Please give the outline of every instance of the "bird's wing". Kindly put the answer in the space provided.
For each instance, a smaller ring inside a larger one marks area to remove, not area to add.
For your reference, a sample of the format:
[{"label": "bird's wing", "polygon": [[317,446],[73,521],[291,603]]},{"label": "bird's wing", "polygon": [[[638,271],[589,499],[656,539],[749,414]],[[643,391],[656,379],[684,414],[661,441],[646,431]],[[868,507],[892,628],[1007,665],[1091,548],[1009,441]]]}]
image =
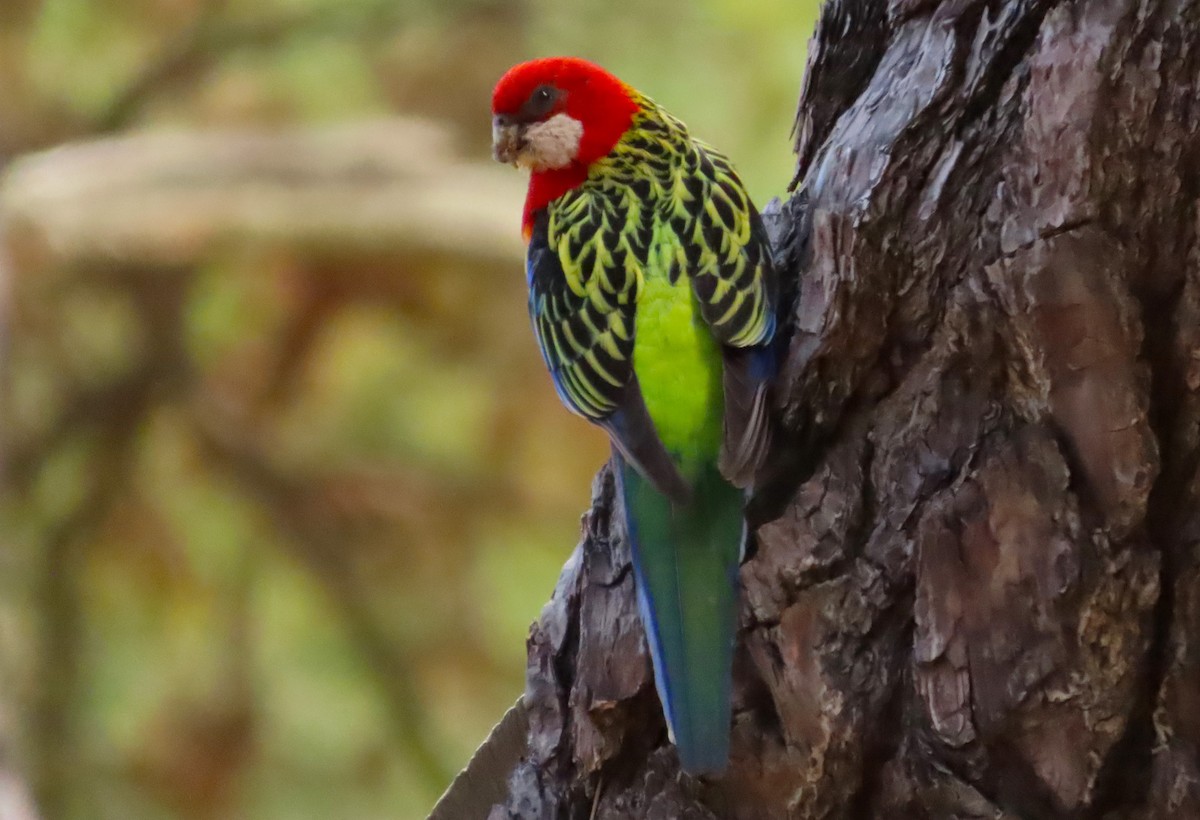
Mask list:
[{"label": "bird's wing", "polygon": [[677,206],[673,217],[681,223],[675,228],[682,240],[676,252],[677,261],[689,276],[704,319],[723,348],[725,413],[720,468],[728,480],[741,487],[751,486],[769,448],[770,428],[768,390],[776,369],[774,345],[778,288],[766,231],[740,179],[722,153],[696,142],[695,166],[684,171],[697,179],[686,205]]},{"label": "bird's wing", "polygon": [[647,411],[632,365],[637,296],[642,282],[640,264],[624,236],[610,222],[594,195],[585,191],[566,196],[535,218],[527,255],[529,310],[538,344],[561,401],[571,410],[606,428],[615,448],[661,492],[680,503],[690,498],[690,489],[662,444]]}]

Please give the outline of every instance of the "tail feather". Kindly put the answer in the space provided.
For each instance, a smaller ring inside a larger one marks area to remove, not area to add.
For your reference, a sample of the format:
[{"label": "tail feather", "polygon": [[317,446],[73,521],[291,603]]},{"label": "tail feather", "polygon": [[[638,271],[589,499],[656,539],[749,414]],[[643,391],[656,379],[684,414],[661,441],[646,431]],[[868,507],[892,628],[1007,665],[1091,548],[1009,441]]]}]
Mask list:
[{"label": "tail feather", "polygon": [[637,582],[639,609],[651,651],[655,680],[672,738],[684,769],[693,773],[724,770],[728,760],[731,713],[731,672],[737,612],[737,569],[743,534],[741,493],[722,479],[714,464],[694,480],[692,501],[686,505],[674,505],[617,455],[616,460]]}]

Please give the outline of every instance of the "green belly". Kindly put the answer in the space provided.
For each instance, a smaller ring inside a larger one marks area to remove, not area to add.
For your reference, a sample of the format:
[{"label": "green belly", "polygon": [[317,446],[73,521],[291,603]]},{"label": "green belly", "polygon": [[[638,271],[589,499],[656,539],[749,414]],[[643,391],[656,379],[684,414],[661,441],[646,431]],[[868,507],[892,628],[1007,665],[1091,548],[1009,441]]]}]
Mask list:
[{"label": "green belly", "polygon": [[634,347],[634,366],[649,414],[666,449],[674,455],[685,475],[697,468],[716,461],[722,436],[723,404],[722,367],[719,348],[700,314],[688,279],[682,275],[673,286],[665,276],[647,275],[638,301]]}]

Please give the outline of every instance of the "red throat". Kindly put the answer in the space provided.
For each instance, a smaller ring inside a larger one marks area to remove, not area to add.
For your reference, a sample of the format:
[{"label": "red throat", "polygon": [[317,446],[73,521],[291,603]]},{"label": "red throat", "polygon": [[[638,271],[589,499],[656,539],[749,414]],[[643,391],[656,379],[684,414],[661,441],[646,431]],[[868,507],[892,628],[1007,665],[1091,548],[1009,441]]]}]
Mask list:
[{"label": "red throat", "polygon": [[527,241],[531,233],[535,215],[553,201],[585,182],[591,164],[607,155],[629,128],[639,107],[630,88],[613,75],[593,63],[578,58],[556,57],[530,61],[513,67],[499,81],[493,95],[493,114],[514,112],[534,89],[544,84],[552,85],[564,93],[563,103],[552,113],[568,115],[582,123],[583,132],[575,162],[564,168],[531,173],[522,222],[522,231]]},{"label": "red throat", "polygon": [[522,218],[522,235],[527,243],[532,233],[534,219],[537,212],[559,197],[582,184],[588,176],[588,167],[577,162],[565,168],[531,173]]}]

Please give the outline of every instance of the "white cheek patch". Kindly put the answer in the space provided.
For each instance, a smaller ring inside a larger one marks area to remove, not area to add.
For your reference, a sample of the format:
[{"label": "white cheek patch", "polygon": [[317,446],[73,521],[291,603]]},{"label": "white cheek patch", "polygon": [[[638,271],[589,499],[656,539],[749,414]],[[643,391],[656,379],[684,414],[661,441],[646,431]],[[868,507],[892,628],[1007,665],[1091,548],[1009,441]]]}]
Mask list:
[{"label": "white cheek patch", "polygon": [[528,126],[525,132],[527,146],[518,162],[534,170],[564,168],[571,164],[577,156],[581,138],[583,133],[583,124],[578,120],[564,113],[555,115],[544,122]]}]

